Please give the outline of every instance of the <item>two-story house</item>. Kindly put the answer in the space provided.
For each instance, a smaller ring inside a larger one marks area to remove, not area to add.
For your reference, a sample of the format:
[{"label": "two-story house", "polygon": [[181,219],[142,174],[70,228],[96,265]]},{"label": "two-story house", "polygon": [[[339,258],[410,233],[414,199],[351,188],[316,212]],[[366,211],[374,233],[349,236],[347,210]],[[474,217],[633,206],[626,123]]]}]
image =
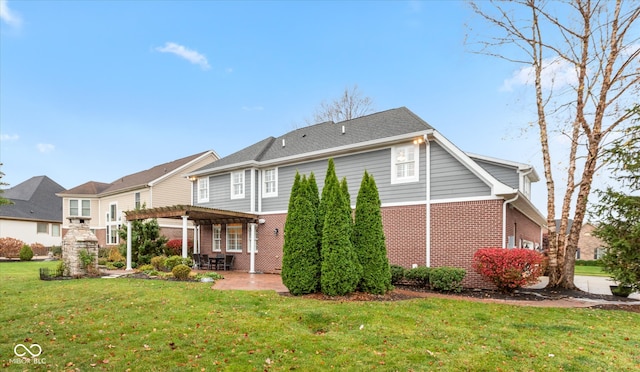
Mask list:
[{"label": "two-story house", "polygon": [[454,266],[469,270],[465,285],[480,285],[481,278],[470,270],[474,251],[483,247],[536,247],[540,245],[546,219],[530,202],[531,183],[538,181],[537,172],[529,165],[465,153],[427,123],[406,108],[402,107],[338,123],[328,122],[297,129],[276,138],[270,137],[190,173],[193,184],[191,207],[177,206],[170,210],[150,210],[137,214],[127,212],[127,219],[146,218],[156,216],[191,219],[196,221],[198,242],[196,249],[208,254],[222,253],[235,255],[235,268],[255,272],[279,272],[282,260],[283,232],[290,193],[296,171],[305,174],[314,173],[321,193],[329,157],[333,158],[338,178],[347,177],[353,208],[364,169],[374,176],[381,199],[383,222],[390,263],[405,266]]},{"label": "two-story house", "polygon": [[[158,165],[146,170],[121,177],[110,183],[103,183],[91,181],[56,194],[62,197],[63,215],[63,236],[68,229],[69,225],[68,217],[76,216],[88,218],[90,227],[98,239],[99,246],[119,245],[120,241],[118,231],[123,222],[122,216],[124,211],[143,207],[150,208],[181,204],[190,204],[192,199],[190,192],[191,188],[191,183],[185,175],[212,163],[220,158],[214,151],[210,150]],[[180,238],[182,234],[182,223],[177,223],[173,220],[159,219],[162,234],[170,238]]]}]

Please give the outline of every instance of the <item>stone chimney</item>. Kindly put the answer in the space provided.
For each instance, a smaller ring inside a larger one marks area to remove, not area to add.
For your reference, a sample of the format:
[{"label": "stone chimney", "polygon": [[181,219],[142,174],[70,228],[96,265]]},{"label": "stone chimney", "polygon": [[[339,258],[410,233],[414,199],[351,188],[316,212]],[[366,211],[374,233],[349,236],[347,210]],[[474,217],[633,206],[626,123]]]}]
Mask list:
[{"label": "stone chimney", "polygon": [[80,251],[86,251],[93,259],[93,267],[97,273],[98,259],[98,239],[91,231],[89,227],[89,222],[92,218],[86,217],[71,216],[66,218],[70,221],[69,229],[62,241],[62,259],[68,271],[70,276],[76,277],[90,274],[82,264],[80,257]]}]

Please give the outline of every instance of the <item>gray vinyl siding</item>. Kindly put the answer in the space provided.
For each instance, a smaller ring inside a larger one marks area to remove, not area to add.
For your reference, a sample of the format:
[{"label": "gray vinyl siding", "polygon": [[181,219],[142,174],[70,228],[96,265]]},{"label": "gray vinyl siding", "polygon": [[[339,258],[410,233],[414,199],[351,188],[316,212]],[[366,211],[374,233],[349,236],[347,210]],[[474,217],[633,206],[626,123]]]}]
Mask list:
[{"label": "gray vinyl siding", "polygon": [[227,173],[220,175],[211,176],[209,179],[209,203],[198,203],[197,205],[213,208],[244,212],[250,212],[250,189],[251,175],[249,170],[245,170],[245,194],[243,199],[231,199],[230,195],[231,189],[231,173]]},{"label": "gray vinyl siding", "polygon": [[483,160],[474,159],[474,161],[493,176],[503,183],[511,187],[518,189],[519,187],[519,175],[516,168],[504,165],[504,166],[498,164],[482,161]]},{"label": "gray vinyl siding", "polygon": [[[415,182],[391,185],[391,149],[387,148],[373,151],[349,155],[334,158],[336,173],[340,181],[346,176],[349,189],[351,206],[355,205],[357,196],[364,171],[367,170],[375,179],[382,203],[417,202],[424,202],[426,198],[426,173],[424,159],[424,145],[420,146],[419,181]],[[283,211],[287,209],[291,189],[296,171],[307,176],[313,171],[321,194],[327,167],[327,159],[322,160],[278,167],[278,197],[262,198],[262,212]]]},{"label": "gray vinyl siding", "polygon": [[431,196],[432,200],[465,197],[482,196],[486,196],[492,193],[490,187],[469,170],[469,169],[436,143],[431,143]]}]

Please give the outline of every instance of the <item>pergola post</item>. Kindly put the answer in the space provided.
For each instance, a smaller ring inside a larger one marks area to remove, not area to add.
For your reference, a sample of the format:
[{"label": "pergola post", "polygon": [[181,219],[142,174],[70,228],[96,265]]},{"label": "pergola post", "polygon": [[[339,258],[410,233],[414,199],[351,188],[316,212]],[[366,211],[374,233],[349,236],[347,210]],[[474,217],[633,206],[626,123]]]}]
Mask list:
[{"label": "pergola post", "polygon": [[183,214],[182,219],[182,257],[185,258],[187,257],[188,237],[188,232],[187,228],[188,224],[188,216]]},{"label": "pergola post", "polygon": [[127,221],[127,242],[126,263],[126,270],[132,270],[132,226],[131,221]]},{"label": "pergola post", "polygon": [[255,262],[256,242],[256,230],[257,224],[255,223],[249,223],[249,239],[250,261],[250,273],[255,273]]}]

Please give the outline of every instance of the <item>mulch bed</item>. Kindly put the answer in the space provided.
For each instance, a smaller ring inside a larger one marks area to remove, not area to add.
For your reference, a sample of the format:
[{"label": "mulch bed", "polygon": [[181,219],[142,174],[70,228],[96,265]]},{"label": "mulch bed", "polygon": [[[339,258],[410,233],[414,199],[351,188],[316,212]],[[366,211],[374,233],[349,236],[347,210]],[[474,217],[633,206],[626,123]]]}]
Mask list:
[{"label": "mulch bed", "polygon": [[[465,289],[459,293],[443,293],[409,285],[396,285],[395,289],[383,295],[379,295],[357,292],[342,296],[330,296],[320,293],[308,294],[300,297],[319,300],[344,302],[355,301],[398,301],[428,297],[439,297],[465,299],[473,301],[486,300],[503,300],[517,305],[519,301],[533,302],[538,301],[554,301],[566,299],[579,299],[600,300],[618,302],[630,302],[630,304],[594,304],[591,308],[607,310],[619,310],[640,313],[640,305],[637,304],[638,300],[610,295],[593,294],[577,290],[522,289],[511,294],[506,294],[498,291],[474,289]],[[558,306],[566,306],[566,302],[562,305],[559,302]],[[283,296],[292,296],[286,292]]]}]

